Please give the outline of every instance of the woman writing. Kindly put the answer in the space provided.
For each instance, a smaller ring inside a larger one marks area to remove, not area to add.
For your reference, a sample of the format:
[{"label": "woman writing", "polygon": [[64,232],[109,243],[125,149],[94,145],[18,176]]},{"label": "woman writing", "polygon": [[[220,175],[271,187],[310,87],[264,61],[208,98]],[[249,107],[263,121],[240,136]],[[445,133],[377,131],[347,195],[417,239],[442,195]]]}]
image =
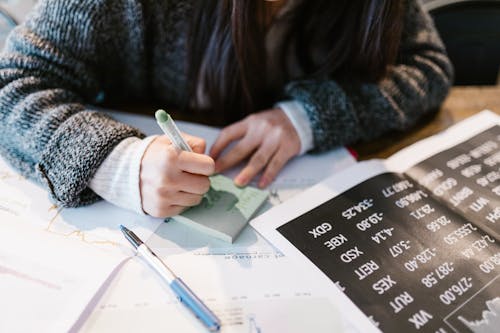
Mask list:
[{"label": "woman writing", "polygon": [[[199,202],[209,186],[208,176],[245,161],[245,166],[235,179],[236,184],[245,185],[259,174],[258,185],[265,188],[292,157],[310,151],[320,151],[375,138],[388,131],[406,129],[427,112],[437,108],[447,94],[452,76],[452,68],[430,18],[417,0],[372,0],[366,1],[332,0],[220,0],[216,1],[126,0],[42,0],[26,23],[12,33],[0,58],[0,103],[1,155],[23,174],[46,188],[55,202],[62,206],[75,207],[95,202],[100,197],[120,206],[159,217],[172,216]],[[89,109],[87,105],[105,101],[151,100],[208,119],[223,119],[225,126],[207,156],[203,139],[185,134],[194,152],[177,152],[164,136],[146,138],[135,129]]]}]

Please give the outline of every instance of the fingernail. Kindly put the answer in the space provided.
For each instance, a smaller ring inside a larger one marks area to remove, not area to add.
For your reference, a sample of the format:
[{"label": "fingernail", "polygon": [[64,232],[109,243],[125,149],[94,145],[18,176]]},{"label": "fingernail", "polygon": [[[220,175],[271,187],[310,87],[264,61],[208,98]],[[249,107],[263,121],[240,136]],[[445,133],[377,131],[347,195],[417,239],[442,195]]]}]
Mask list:
[{"label": "fingernail", "polygon": [[264,177],[260,179],[259,184],[258,183],[259,188],[263,188],[267,186],[268,185],[268,181],[266,177],[265,179]]},{"label": "fingernail", "polygon": [[248,181],[246,177],[242,176],[237,177],[234,181],[234,183],[238,186],[244,186],[246,185]]}]

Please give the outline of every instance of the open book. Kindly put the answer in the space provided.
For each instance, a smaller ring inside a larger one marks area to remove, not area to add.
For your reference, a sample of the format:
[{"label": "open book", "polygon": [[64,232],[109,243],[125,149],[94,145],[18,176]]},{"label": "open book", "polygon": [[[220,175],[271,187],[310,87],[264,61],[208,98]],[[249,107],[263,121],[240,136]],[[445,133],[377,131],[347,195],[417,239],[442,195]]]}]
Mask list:
[{"label": "open book", "polygon": [[325,283],[325,292],[363,332],[367,329],[391,332],[498,332],[500,325],[500,182],[500,117],[486,110],[458,124],[444,132],[405,149],[386,160],[374,160],[357,164],[302,193],[251,221],[251,225],[287,256],[293,257],[316,283]]}]

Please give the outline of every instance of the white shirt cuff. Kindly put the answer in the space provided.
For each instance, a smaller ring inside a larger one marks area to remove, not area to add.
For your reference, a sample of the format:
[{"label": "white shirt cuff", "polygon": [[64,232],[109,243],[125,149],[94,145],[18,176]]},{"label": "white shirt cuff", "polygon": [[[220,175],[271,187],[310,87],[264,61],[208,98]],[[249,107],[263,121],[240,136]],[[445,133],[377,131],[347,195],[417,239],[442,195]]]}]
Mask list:
[{"label": "white shirt cuff", "polygon": [[107,201],[117,206],[134,211],[140,214],[145,215],[142,207],[140,189],[140,171],[141,161],[145,151],[149,145],[157,136],[151,136],[141,140],[136,137],[127,138],[118,144],[107,157],[100,166],[91,180],[89,186],[94,192]]},{"label": "white shirt cuff", "polygon": [[287,116],[293,125],[299,137],[301,144],[301,149],[299,155],[301,155],[312,149],[314,146],[314,140],[313,136],[312,127],[306,112],[302,104],[293,100],[288,101],[284,101],[276,104],[275,106],[281,108]]}]

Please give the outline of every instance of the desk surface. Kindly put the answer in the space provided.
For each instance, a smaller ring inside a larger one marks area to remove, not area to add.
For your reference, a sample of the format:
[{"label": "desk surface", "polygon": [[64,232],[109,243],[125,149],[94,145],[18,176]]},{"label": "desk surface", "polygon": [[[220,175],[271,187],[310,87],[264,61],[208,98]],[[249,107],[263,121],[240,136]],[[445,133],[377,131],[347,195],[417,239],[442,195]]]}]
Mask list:
[{"label": "desk surface", "polygon": [[422,139],[437,133],[466,118],[482,110],[488,109],[500,115],[500,86],[490,86],[486,87],[453,87],[449,95],[438,113],[426,118],[418,125],[413,129],[408,132],[402,133],[392,133],[384,136],[370,143],[357,144],[353,147],[358,153],[361,160],[376,158],[386,158],[400,150]]}]

